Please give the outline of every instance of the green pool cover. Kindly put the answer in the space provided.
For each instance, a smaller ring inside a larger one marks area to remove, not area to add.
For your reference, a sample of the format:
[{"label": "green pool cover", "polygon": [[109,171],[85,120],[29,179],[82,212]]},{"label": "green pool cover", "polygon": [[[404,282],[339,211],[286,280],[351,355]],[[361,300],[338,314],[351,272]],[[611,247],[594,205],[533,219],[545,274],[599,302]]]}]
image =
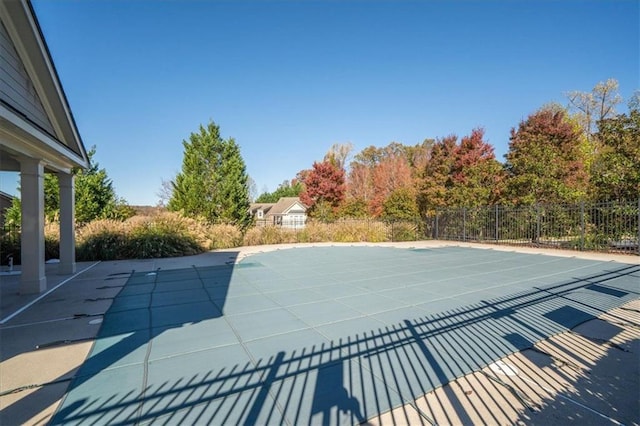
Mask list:
[{"label": "green pool cover", "polygon": [[54,417],[53,424],[322,424],[354,424],[409,401],[451,380],[481,368],[510,353],[532,346],[535,342],[571,328],[640,295],[640,266],[619,263],[465,248],[411,249],[345,246],[289,249],[254,255],[235,265],[133,272],[106,314],[96,342]]}]

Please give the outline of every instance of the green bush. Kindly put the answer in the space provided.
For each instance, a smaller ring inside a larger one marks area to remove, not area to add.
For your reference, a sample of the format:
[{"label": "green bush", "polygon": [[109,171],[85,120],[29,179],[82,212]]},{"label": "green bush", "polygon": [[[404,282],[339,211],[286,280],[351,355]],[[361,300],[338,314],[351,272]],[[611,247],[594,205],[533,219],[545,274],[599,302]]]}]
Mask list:
[{"label": "green bush", "polygon": [[78,230],[77,245],[76,251],[78,260],[114,260],[121,259],[171,257],[198,254],[210,248],[211,239],[207,237],[207,232],[192,219],[183,218],[176,214],[170,213],[159,215],[155,217],[134,217],[122,222],[111,220],[101,220],[92,222]]},{"label": "green bush", "polygon": [[202,252],[202,249],[193,238],[187,235],[178,235],[169,233],[150,231],[152,232],[139,232],[134,235],[130,235],[127,239],[123,248],[122,254],[124,258],[152,258],[173,257],[198,254]]}]

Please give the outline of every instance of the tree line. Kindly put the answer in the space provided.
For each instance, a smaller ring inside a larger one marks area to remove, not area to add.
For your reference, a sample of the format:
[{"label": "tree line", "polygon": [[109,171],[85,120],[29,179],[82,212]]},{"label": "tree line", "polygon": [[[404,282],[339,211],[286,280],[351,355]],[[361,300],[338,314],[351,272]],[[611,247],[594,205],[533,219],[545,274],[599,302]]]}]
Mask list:
[{"label": "tree line", "polygon": [[[385,147],[370,146],[355,155],[347,168],[346,163],[352,148],[351,144],[337,144],[331,147],[322,161],[314,163],[310,169],[301,171],[291,183],[286,182],[274,192],[298,196],[310,208],[309,215],[328,220],[340,217],[367,217],[414,218],[439,208],[502,205],[560,204],[587,201],[637,199],[640,193],[640,113],[638,91],[630,100],[628,113],[616,114],[616,107],[622,100],[618,93],[618,82],[611,79],[596,85],[591,92],[571,92],[567,94],[569,107],[549,103],[531,114],[511,130],[505,162],[501,163],[495,157],[494,148],[485,139],[483,128],[477,128],[461,138],[455,135],[426,140],[419,144],[409,145],[393,142]],[[259,199],[267,199],[271,194],[263,194]]]},{"label": "tree line", "polygon": [[[275,203],[281,197],[298,196],[309,208],[308,215],[324,220],[346,217],[357,218],[366,217],[408,219],[421,216],[440,208],[503,205],[555,204],[582,201],[637,199],[640,193],[640,92],[636,91],[628,103],[629,113],[617,114],[616,107],[622,102],[616,80],[611,79],[597,84],[590,92],[568,92],[568,107],[555,104],[544,105],[511,129],[508,151],[503,164],[496,159],[493,146],[486,142],[483,128],[475,128],[465,136],[450,135],[411,145],[393,142],[384,147],[370,146],[352,156],[353,147],[350,143],[333,145],[321,161],[314,162],[310,168],[302,170],[290,181],[286,181],[273,192],[262,193],[255,201]],[[182,169],[173,180],[163,181],[160,195],[169,210],[182,212],[185,216],[201,218],[210,223],[229,223],[244,229],[251,224],[250,201],[255,184],[249,176],[239,146],[233,138],[222,139],[219,126],[211,122],[183,141],[184,151]],[[125,219],[133,214],[133,210],[117,197],[106,171],[93,160],[95,147],[89,151],[90,167],[86,170],[76,170],[76,220],[83,223],[102,218]],[[45,179],[45,214],[49,220],[55,220],[59,211],[58,189],[56,176],[46,174]],[[16,199],[6,214],[6,225],[14,229],[20,225],[20,201]]]}]

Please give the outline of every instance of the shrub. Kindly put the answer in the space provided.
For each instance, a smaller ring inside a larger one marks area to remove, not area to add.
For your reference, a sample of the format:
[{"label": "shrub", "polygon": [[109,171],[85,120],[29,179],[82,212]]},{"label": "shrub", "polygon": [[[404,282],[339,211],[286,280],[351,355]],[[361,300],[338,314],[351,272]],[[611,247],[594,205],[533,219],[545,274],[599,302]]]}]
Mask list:
[{"label": "shrub", "polygon": [[386,227],[383,223],[375,221],[343,221],[334,224],[333,241],[340,242],[380,242],[387,241],[387,236]]},{"label": "shrub", "polygon": [[[76,229],[76,258],[81,261],[98,260],[114,260],[144,258],[173,257],[197,254],[211,249],[224,249],[245,245],[260,245],[305,242],[375,242],[416,240],[416,224],[409,222],[396,222],[392,224],[374,220],[342,220],[330,224],[310,219],[305,227],[297,230],[272,226],[258,226],[248,229],[244,235],[239,228],[233,225],[212,225],[201,219],[188,218],[173,212],[162,212],[152,216],[135,216],[123,221],[108,219],[96,220]],[[15,264],[20,264],[20,232],[8,232],[0,237],[1,264],[7,264],[7,254],[13,254]],[[46,259],[59,258],[59,223],[47,223],[45,227],[45,251]]]},{"label": "shrub", "polygon": [[150,230],[139,230],[127,238],[124,245],[122,253],[122,258],[150,258],[173,257],[197,254],[203,251],[194,239],[188,236],[172,234],[149,229]]},{"label": "shrub", "polygon": [[207,225],[199,221],[181,216],[175,213],[162,213],[156,216],[135,216],[123,222],[108,220],[93,221],[77,231],[77,256],[79,260],[112,260],[121,259],[171,257],[198,254],[213,247],[212,232]]},{"label": "shrub", "polygon": [[239,228],[233,225],[218,224],[210,227],[210,234],[212,243],[209,249],[223,249],[237,247],[243,244],[243,235]]},{"label": "shrub", "polygon": [[60,226],[58,222],[53,222],[49,223],[46,223],[44,228],[45,246],[45,260],[54,259],[59,259],[60,255],[59,251],[60,233]]},{"label": "shrub", "polygon": [[91,222],[77,230],[76,241],[76,256],[78,260],[105,260],[124,259],[124,255],[126,223],[108,219],[104,219]]},{"label": "shrub", "polygon": [[298,238],[300,242],[314,243],[315,242],[323,242],[332,241],[333,234],[332,229],[335,225],[320,222],[316,221],[307,221],[305,228],[301,229],[299,232]]}]

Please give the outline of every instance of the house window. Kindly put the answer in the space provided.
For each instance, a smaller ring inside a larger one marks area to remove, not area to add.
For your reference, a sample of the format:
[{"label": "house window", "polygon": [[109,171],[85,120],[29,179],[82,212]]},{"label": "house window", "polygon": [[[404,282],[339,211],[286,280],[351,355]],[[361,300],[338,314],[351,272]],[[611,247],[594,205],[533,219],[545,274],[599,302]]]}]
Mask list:
[{"label": "house window", "polygon": [[263,212],[262,210],[258,210],[257,213],[257,217],[258,219],[262,219],[263,217]]}]

